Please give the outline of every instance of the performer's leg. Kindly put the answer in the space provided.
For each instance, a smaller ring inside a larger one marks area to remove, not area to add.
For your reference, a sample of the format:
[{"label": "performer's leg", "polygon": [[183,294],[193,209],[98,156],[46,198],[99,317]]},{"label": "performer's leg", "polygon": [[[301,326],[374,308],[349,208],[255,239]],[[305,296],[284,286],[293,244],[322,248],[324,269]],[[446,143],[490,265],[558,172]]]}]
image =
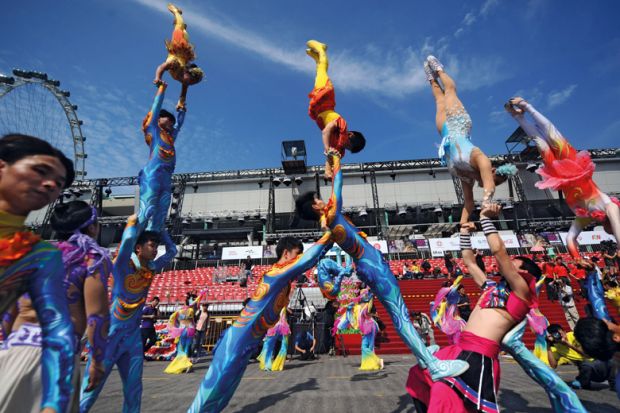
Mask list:
[{"label": "performer's leg", "polygon": [[502,344],[502,348],[512,355],[513,357],[529,376],[545,389],[552,405],[554,412],[559,413],[563,412],[580,413],[585,413],[586,411],[579,399],[569,386],[548,366],[535,356],[527,349],[522,341],[522,337],[525,330],[526,320],[524,320],[503,337]]},{"label": "performer's leg", "polygon": [[174,5],[170,3],[168,5],[168,9],[174,16],[174,20],[173,24],[175,30],[185,30],[186,26],[186,25],[182,16],[182,10]]},{"label": "performer's leg", "polygon": [[376,296],[387,310],[398,333],[413,353],[424,365],[428,370],[434,380],[439,380],[440,378],[454,376],[461,374],[470,366],[462,360],[439,360],[428,350],[425,343],[415,329],[410,319],[408,310],[406,306],[395,277],[387,266],[382,268],[374,267],[372,272],[368,271],[360,272],[358,266],[358,276],[362,274],[362,279],[371,289]]},{"label": "performer's leg", "polygon": [[155,196],[151,200],[156,204],[153,210],[153,214],[146,228],[148,230],[160,232],[164,229],[165,221],[168,214],[168,210],[170,206],[171,198],[171,177],[157,174],[152,181],[157,180],[156,189],[157,187],[157,192],[153,191]]},{"label": "performer's leg", "polygon": [[[106,349],[106,356],[103,362],[104,368],[104,375],[99,385],[90,391],[86,392],[90,379],[89,372],[91,361],[90,357],[89,357],[85,367],[84,374],[81,385],[79,409],[80,413],[85,413],[89,411],[96,401],[113,367],[115,360],[110,349]],[[110,346],[114,345],[114,341],[112,338],[108,345]]]},{"label": "performer's leg", "polygon": [[436,126],[440,136],[446,119],[446,111],[445,98],[444,91],[436,80],[434,79],[429,81],[430,83],[432,92],[435,100],[436,108]]},{"label": "performer's leg", "polygon": [[457,110],[462,109],[464,110],[464,106],[457,96],[457,92],[456,85],[453,79],[443,70],[438,70],[437,73],[443,85],[445,102],[445,106],[448,111],[453,111]]},{"label": "performer's leg", "polygon": [[325,87],[329,79],[328,73],[327,73],[329,64],[326,52],[328,46],[315,40],[311,40],[307,42],[308,50],[307,48],[306,53],[316,61],[316,72],[314,88],[317,89]]},{"label": "performer's leg", "polygon": [[124,344],[126,350],[117,361],[118,370],[123,384],[124,403],[123,404],[123,413],[139,413],[141,405],[142,389],[143,357],[142,349],[140,346],[138,335],[132,334]]}]

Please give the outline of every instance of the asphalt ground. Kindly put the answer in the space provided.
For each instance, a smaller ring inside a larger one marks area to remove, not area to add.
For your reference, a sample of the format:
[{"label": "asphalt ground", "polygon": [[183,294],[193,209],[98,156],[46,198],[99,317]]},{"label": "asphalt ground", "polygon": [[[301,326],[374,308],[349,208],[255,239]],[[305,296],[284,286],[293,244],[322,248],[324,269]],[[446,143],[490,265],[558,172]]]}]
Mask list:
[{"label": "asphalt ground", "polygon": [[[385,367],[384,371],[364,372],[358,370],[360,362],[360,356],[334,357],[323,355],[318,360],[304,361],[296,359],[287,361],[283,372],[264,372],[259,370],[257,361],[250,363],[234,396],[224,411],[228,413],[274,412],[299,413],[329,412],[382,413],[415,412],[412,401],[404,388],[409,369],[416,359],[411,355],[384,355]],[[143,378],[142,412],[185,412],[193,399],[199,384],[208,368],[210,360],[207,358],[195,364],[193,371],[187,374],[171,375],[162,373],[168,362],[145,362]],[[501,381],[499,402],[503,412],[534,412],[553,413],[545,391],[531,380],[511,358],[504,358],[501,362]],[[620,401],[604,382],[592,390],[578,390],[577,394],[588,411],[595,413],[620,412]],[[113,371],[91,412],[98,413],[121,413],[123,399],[121,381],[117,371]],[[558,373],[566,381],[572,381],[578,372],[575,366],[559,366]]]}]

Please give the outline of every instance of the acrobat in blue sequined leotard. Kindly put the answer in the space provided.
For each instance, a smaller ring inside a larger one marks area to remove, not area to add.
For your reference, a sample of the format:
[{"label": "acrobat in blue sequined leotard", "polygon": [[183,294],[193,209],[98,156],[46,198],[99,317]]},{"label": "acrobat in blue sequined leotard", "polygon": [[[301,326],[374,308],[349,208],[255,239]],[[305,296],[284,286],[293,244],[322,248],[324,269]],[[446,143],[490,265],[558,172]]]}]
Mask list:
[{"label": "acrobat in blue sequined leotard", "polygon": [[472,151],[475,147],[471,142],[471,134],[472,122],[470,116],[464,108],[459,108],[447,111],[446,120],[443,125],[441,133],[443,139],[439,148],[438,154],[443,163],[447,166],[452,175],[464,179],[471,184],[479,178],[479,172],[472,167],[470,161]]}]

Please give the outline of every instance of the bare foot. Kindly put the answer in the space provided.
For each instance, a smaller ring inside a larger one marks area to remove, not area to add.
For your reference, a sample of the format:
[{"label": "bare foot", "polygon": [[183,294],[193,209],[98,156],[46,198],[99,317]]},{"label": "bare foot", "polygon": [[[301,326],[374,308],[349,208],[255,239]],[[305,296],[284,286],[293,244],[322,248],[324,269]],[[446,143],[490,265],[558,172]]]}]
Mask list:
[{"label": "bare foot", "polygon": [[306,54],[313,58],[317,63],[319,62],[320,58],[319,54],[315,51],[311,49],[307,48],[309,49],[306,49]]}]

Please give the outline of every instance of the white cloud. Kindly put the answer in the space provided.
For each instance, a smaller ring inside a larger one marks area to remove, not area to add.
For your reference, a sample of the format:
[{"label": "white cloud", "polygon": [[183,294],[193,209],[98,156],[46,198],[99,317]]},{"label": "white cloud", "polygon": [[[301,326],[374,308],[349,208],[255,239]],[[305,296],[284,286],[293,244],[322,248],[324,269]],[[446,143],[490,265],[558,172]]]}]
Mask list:
[{"label": "white cloud", "polygon": [[573,84],[566,87],[564,90],[554,91],[549,94],[547,98],[547,104],[549,108],[552,108],[562,104],[568,100],[571,96],[577,87],[577,84]]},{"label": "white cloud", "polygon": [[[364,53],[341,51],[330,54],[330,74],[340,91],[358,91],[391,96],[405,96],[426,87],[422,68],[422,59],[411,50],[405,50],[378,52],[369,47]],[[184,15],[190,31],[200,31],[206,35],[216,38],[276,63],[281,64],[296,71],[314,75],[314,63],[307,57],[303,46],[293,50],[282,47],[254,32],[238,27],[233,24],[225,24],[214,20],[195,10],[188,11]],[[169,14],[164,1],[134,0],[139,3],[163,14]]]},{"label": "white cloud", "polygon": [[465,15],[465,16],[462,23],[467,26],[471,26],[476,20],[476,16],[471,12],[470,12]]},{"label": "white cloud", "polygon": [[484,17],[485,17],[499,4],[499,0],[486,0],[480,10],[480,15]]}]

